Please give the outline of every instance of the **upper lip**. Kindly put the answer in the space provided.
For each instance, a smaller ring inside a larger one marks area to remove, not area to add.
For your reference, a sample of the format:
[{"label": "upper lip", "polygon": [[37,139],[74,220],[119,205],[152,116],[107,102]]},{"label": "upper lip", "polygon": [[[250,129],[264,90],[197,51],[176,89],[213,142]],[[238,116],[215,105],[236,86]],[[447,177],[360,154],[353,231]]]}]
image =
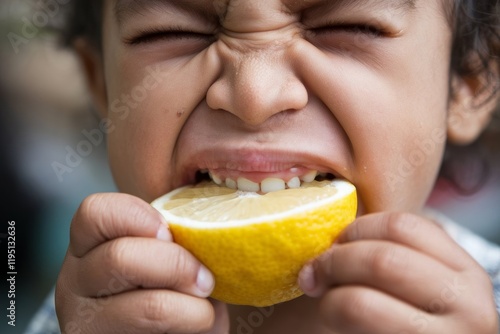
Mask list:
[{"label": "upper lip", "polygon": [[333,174],[336,177],[347,177],[340,172],[341,168],[335,165],[326,157],[303,151],[293,151],[278,149],[236,148],[236,147],[220,149],[211,147],[199,150],[194,150],[185,158],[185,162],[181,167],[180,173],[182,185],[194,183],[196,172],[202,170],[211,170],[224,169],[242,172],[276,173],[282,171],[295,167],[302,167],[320,172]]},{"label": "upper lip", "polygon": [[259,126],[251,128],[239,118],[228,112],[208,112],[208,107],[203,105],[191,113],[179,135],[172,157],[173,169],[171,176],[171,186],[178,187],[196,182],[196,172],[202,170],[210,170],[225,169],[237,172],[229,174],[236,176],[240,171],[243,178],[245,173],[270,173],[264,177],[273,177],[271,173],[276,173],[277,178],[284,171],[293,167],[299,167],[333,175],[337,178],[352,179],[353,156],[352,147],[349,143],[349,137],[327,107],[313,96],[307,108],[298,112],[282,113],[274,115]]}]

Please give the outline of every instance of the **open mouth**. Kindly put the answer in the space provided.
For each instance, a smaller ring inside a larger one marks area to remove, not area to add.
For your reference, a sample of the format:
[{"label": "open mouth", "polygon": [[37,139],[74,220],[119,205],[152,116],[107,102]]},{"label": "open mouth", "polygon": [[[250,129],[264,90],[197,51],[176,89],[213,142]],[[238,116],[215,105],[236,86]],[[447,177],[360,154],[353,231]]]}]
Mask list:
[{"label": "open mouth", "polygon": [[197,170],[194,182],[199,183],[205,181],[211,181],[220,186],[242,191],[262,193],[266,193],[288,189],[294,189],[299,188],[305,183],[309,183],[316,181],[332,180],[336,178],[332,173],[324,172],[320,172],[303,168],[292,168],[275,175],[271,175],[271,173],[248,173],[244,176],[238,175],[239,173],[235,171],[223,170]]}]

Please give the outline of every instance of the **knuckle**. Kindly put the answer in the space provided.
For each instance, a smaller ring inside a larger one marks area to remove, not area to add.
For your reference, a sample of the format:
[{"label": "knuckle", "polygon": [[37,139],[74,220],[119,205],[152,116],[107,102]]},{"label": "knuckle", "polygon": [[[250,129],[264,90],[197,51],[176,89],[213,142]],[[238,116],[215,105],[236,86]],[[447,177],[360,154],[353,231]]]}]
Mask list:
[{"label": "knuckle", "polygon": [[341,236],[342,237],[349,241],[354,241],[358,240],[362,238],[363,232],[362,234],[363,224],[359,221],[355,221],[346,228]]},{"label": "knuckle", "polygon": [[[494,298],[492,298],[493,292],[493,288],[492,281],[486,273],[482,274],[478,276],[476,275],[467,283],[460,283],[465,285],[462,287],[463,291],[457,292],[457,296],[463,301],[468,300],[467,304],[462,303],[462,317],[467,320],[472,331],[473,328],[475,333],[497,333],[499,329],[499,319]],[[471,285],[473,288],[467,289],[467,285]],[[475,283],[471,282],[475,280]]]},{"label": "knuckle", "polygon": [[498,323],[498,315],[495,310],[494,312],[492,309],[492,312],[483,314],[478,318],[476,318],[478,327],[482,329],[481,333],[494,333],[498,332],[499,328]]},{"label": "knuckle", "polygon": [[159,329],[169,330],[168,325],[171,321],[168,321],[172,302],[170,298],[165,298],[166,294],[161,294],[149,293],[144,300],[143,311],[143,316],[148,328],[152,328],[151,327]]},{"label": "knuckle", "polygon": [[337,262],[335,258],[335,251],[334,247],[331,247],[328,249],[312,262],[313,269],[316,271],[319,270],[323,271],[326,276],[330,276],[336,273],[337,268],[336,266]]},{"label": "knuckle", "polygon": [[407,268],[408,262],[408,252],[397,247],[382,246],[375,250],[371,255],[369,266],[374,277],[375,278],[385,280],[389,274],[393,275],[396,273],[405,272]]},{"label": "knuckle", "polygon": [[85,226],[85,221],[87,221],[93,210],[94,204],[98,195],[94,194],[85,198],[77,209],[74,215],[71,223],[70,232],[70,236],[73,240],[80,232],[79,229],[81,225]]},{"label": "knuckle", "polygon": [[359,288],[350,288],[344,292],[342,298],[343,302],[342,307],[338,308],[338,317],[343,320],[344,323],[349,324],[353,324],[357,323],[362,319],[368,316],[373,313],[373,308],[376,307],[373,302],[373,299],[369,293],[368,290]]},{"label": "knuckle", "polygon": [[192,260],[187,252],[178,245],[172,244],[171,251],[170,261],[171,261],[172,272],[175,273],[172,284],[173,284],[177,287],[182,284],[191,283],[196,279],[196,269]]},{"label": "knuckle", "polygon": [[79,207],[77,211],[77,214],[79,217],[86,218],[89,220],[93,220],[93,217],[95,214],[96,209],[100,206],[103,199],[103,194],[93,194],[86,197],[82,202]]},{"label": "knuckle", "polygon": [[146,221],[151,218],[151,214],[155,209],[148,205],[147,203],[136,197],[127,195],[122,199],[127,203],[127,207],[130,213],[134,218],[135,221]]},{"label": "knuckle", "polygon": [[[138,320],[137,327],[148,330],[148,333],[163,333],[179,329],[179,327],[183,327],[183,332],[195,333],[205,332],[209,331],[213,326],[215,319],[215,314],[212,307],[205,307],[210,303],[206,300],[197,300],[197,304],[189,305],[185,299],[179,298],[175,293],[156,293],[152,291],[144,296],[141,307],[142,316]],[[182,321],[187,317],[191,318],[189,322]],[[194,314],[193,311],[195,306],[198,306]]]},{"label": "knuckle", "polygon": [[484,333],[494,333],[498,332],[499,328],[499,321],[497,312],[494,308],[490,308],[489,311],[484,312],[479,318],[478,322],[480,322]]},{"label": "knuckle", "polygon": [[116,239],[107,243],[105,247],[104,252],[103,259],[105,268],[110,270],[114,268],[123,268],[124,266],[127,252],[130,248],[125,239]]},{"label": "knuckle", "polygon": [[[127,194],[115,194],[115,202],[120,202],[121,206],[119,211],[111,211],[114,215],[109,219],[111,220],[110,224],[118,224],[124,217],[128,217],[130,221],[133,221],[139,224],[143,224],[146,222],[150,221],[152,217],[152,213],[156,214],[156,210],[151,206],[140,198]],[[115,227],[111,226],[107,225],[110,227]]]},{"label": "knuckle", "polygon": [[191,317],[192,321],[188,330],[191,332],[204,333],[208,332],[214,327],[215,321],[215,311],[213,307],[208,300],[197,300],[198,305],[196,318]]},{"label": "knuckle", "polygon": [[468,333],[474,332],[475,333],[497,333],[499,329],[498,319],[498,315],[494,307],[490,309],[484,307],[484,305],[479,308],[480,312],[470,312],[470,314],[464,314],[462,319],[466,320],[463,322],[467,324]]},{"label": "knuckle", "polygon": [[176,308],[172,308],[170,299],[164,294],[155,293],[152,291],[147,293],[141,298],[139,308],[140,316],[131,318],[132,322],[131,324],[134,328],[150,333],[166,333],[172,329],[172,317],[171,312]]},{"label": "knuckle", "polygon": [[86,197],[81,203],[74,215],[71,223],[70,230],[70,240],[73,242],[79,239],[83,235],[87,235],[90,228],[92,224],[100,221],[98,218],[99,213],[99,208],[102,204],[103,194],[93,194]]},{"label": "knuckle", "polygon": [[389,238],[393,240],[404,240],[412,237],[414,230],[418,225],[416,221],[416,217],[410,214],[406,213],[392,213],[387,217],[386,226],[386,232]]}]

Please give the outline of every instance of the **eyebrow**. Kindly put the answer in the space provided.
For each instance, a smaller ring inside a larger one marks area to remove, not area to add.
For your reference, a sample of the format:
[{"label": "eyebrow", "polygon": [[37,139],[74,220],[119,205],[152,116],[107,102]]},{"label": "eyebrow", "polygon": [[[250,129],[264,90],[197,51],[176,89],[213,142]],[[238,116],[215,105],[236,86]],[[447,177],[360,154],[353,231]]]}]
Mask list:
[{"label": "eyebrow", "polygon": [[[215,8],[211,1],[199,0],[116,0],[114,8],[114,12],[118,22],[120,24],[133,15],[142,14],[148,11],[161,11],[167,9],[172,9],[180,11],[193,13],[198,17],[205,20],[209,20],[213,15]],[[361,5],[374,5],[378,2],[389,4],[393,8],[397,10],[409,11],[416,8],[416,4],[418,0],[390,0],[392,1],[380,0],[369,1],[363,0],[312,0],[306,1],[288,0],[284,0],[284,5],[293,11],[302,9],[304,5],[310,7],[327,6],[331,9],[339,7],[357,7]]]},{"label": "eyebrow", "polygon": [[305,1],[289,0],[285,0],[285,5],[292,11],[298,11],[304,9],[304,5],[311,8],[322,8],[321,11],[325,8],[332,10],[339,8],[377,7],[390,8],[407,12],[415,9],[418,0],[374,0],[370,1],[364,0],[311,0]]},{"label": "eyebrow", "polygon": [[169,9],[176,11],[188,12],[193,13],[199,18],[206,20],[210,18],[214,9],[208,4],[212,1],[192,0],[116,0],[114,7],[114,12],[118,22],[120,24],[127,20],[129,18],[134,15],[140,15],[150,11],[158,11],[160,12]]},{"label": "eyebrow", "polygon": [[375,1],[351,0],[338,0],[334,1],[324,0],[317,0],[320,2],[330,3],[334,5],[345,5],[347,6],[352,5],[356,5],[360,3],[366,3],[368,4],[380,2],[381,3],[391,4],[393,7],[410,9],[415,8],[415,7],[417,0],[394,0],[390,1],[382,0]]}]

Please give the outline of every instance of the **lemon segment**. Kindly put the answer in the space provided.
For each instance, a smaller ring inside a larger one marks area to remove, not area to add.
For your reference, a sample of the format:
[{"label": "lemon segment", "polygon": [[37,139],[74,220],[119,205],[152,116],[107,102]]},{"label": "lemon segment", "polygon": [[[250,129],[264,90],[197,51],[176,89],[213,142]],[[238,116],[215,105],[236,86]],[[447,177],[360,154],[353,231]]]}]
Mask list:
[{"label": "lemon segment", "polygon": [[215,277],[216,283],[211,297],[232,304],[249,305],[263,307],[290,300],[303,294],[297,284],[297,277],[300,270],[305,263],[328,249],[340,232],[355,219],[357,202],[355,187],[348,182],[340,180],[307,183],[296,189],[289,189],[268,193],[264,195],[234,190],[208,183],[180,188],[163,196],[152,202],[152,206],[159,210],[167,220],[175,241],[188,250],[207,267],[211,270]]}]

